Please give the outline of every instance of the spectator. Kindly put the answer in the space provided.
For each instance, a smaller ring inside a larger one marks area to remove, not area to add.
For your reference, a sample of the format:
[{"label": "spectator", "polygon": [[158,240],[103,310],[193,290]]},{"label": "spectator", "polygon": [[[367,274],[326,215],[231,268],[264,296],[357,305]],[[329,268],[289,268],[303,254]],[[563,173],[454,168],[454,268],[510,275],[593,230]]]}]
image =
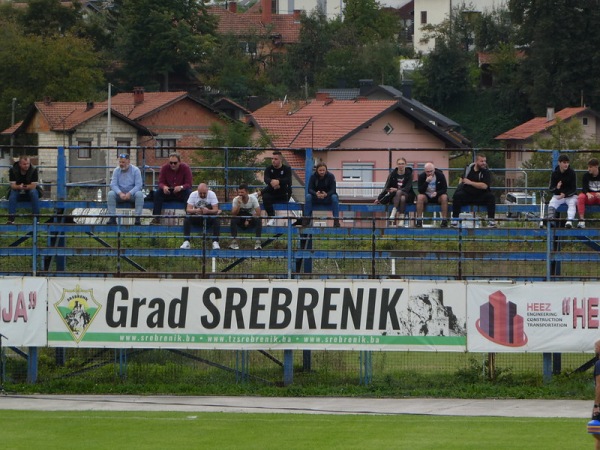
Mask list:
[{"label": "spectator", "polygon": [[485,205],[487,209],[488,228],[496,228],[495,215],[495,198],[491,190],[491,174],[487,167],[487,160],[486,156],[482,154],[478,154],[474,163],[472,163],[467,167],[453,196],[452,220],[451,226],[456,228],[459,224],[458,219],[461,209],[465,205]]},{"label": "spectator", "polygon": [[440,170],[435,168],[433,162],[429,162],[425,164],[423,173],[419,174],[418,181],[418,191],[416,211],[417,218],[415,223],[416,227],[422,227],[422,221],[423,213],[428,203],[440,204],[442,218],[441,227],[445,229],[448,225],[448,207],[447,182],[444,173]]},{"label": "spectator", "polygon": [[135,225],[141,225],[141,217],[143,209],[144,195],[142,191],[142,179],[140,169],[131,163],[129,154],[123,153],[119,155],[119,166],[114,170],[110,185],[111,189],[108,193],[107,198],[107,205],[109,217],[107,224],[112,225],[116,224],[116,203],[134,203],[135,207]]},{"label": "spectator", "polygon": [[160,224],[161,220],[158,216],[162,215],[163,203],[176,201],[187,202],[188,198],[191,193],[193,180],[191,169],[186,163],[182,163],[180,155],[176,153],[169,154],[169,162],[162,166],[159,175],[158,189],[155,191],[153,199],[154,204],[153,209],[153,217],[151,224],[156,225]]},{"label": "spectator", "polygon": [[582,186],[582,192],[578,195],[577,204],[577,208],[579,217],[578,228],[585,228],[585,223],[584,219],[585,213],[585,206],[588,205],[600,204],[600,177],[599,162],[597,158],[593,158],[588,161],[588,171],[583,175]]},{"label": "spectator", "polygon": [[[552,173],[549,188],[553,193],[553,195],[549,202],[547,216],[548,219],[554,219],[556,215],[556,211],[559,206],[566,203],[568,208],[567,213],[567,220],[565,224],[565,228],[572,228],[572,222],[575,218],[577,205],[576,186],[576,173],[570,166],[570,161],[568,156],[564,154],[559,156],[558,165]],[[541,225],[543,228],[543,221]]]},{"label": "spectator", "polygon": [[9,203],[9,216],[7,224],[14,224],[17,207],[17,202],[24,201],[31,201],[32,215],[38,216],[40,212],[39,201],[38,181],[39,181],[38,169],[31,164],[29,156],[22,154],[9,170],[9,175],[10,189],[8,197]]},{"label": "spectator", "polygon": [[273,205],[277,203],[288,203],[291,196],[292,174],[291,168],[283,163],[282,154],[278,151],[274,151],[272,155],[272,164],[264,170],[264,180],[266,187],[260,192],[265,210],[270,218],[266,226],[271,226],[275,224],[275,213]]},{"label": "spectator", "polygon": [[396,215],[398,211],[404,220],[406,204],[410,204],[414,203],[415,195],[413,188],[413,172],[411,167],[407,167],[407,163],[405,158],[402,157],[397,159],[397,166],[390,174],[387,179],[383,190],[375,201],[376,204],[387,204],[391,201],[393,204],[393,208],[389,218],[390,226],[395,226],[396,222]]},{"label": "spectator", "polygon": [[240,248],[237,240],[238,228],[245,230],[254,228],[256,238],[254,250],[258,250],[262,249],[261,240],[262,223],[261,216],[261,211],[257,197],[254,195],[249,195],[247,184],[239,184],[237,195],[232,201],[231,220],[231,231],[232,239],[229,248],[236,250]]},{"label": "spectator", "polygon": [[331,206],[334,219],[333,224],[334,227],[340,227],[339,214],[339,199],[336,190],[336,180],[334,175],[327,170],[326,164],[321,162],[316,165],[316,170],[311,176],[308,183],[308,192],[305,199],[304,215],[305,217],[301,224],[308,227],[310,224],[314,204],[327,205]]},{"label": "spectator", "polygon": [[184,220],[184,241],[180,248],[183,249],[190,249],[191,231],[192,225],[205,226],[207,231],[209,230],[213,239],[212,248],[216,250],[220,248],[219,242],[220,226],[220,221],[218,216],[221,212],[218,208],[218,200],[216,195],[204,182],[198,185],[197,190],[191,193],[187,201],[186,210],[187,215]]}]

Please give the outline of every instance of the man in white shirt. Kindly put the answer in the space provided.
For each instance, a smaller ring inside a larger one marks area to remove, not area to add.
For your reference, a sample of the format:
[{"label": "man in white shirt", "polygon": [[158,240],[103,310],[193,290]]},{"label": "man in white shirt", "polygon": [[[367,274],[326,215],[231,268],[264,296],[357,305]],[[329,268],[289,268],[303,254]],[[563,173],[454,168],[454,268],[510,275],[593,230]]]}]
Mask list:
[{"label": "man in white shirt", "polygon": [[262,223],[260,206],[257,197],[248,193],[248,186],[245,184],[241,184],[238,188],[238,195],[233,199],[232,204],[231,234],[233,238],[229,248],[237,250],[239,246],[237,239],[238,228],[245,230],[253,228],[255,229],[256,240],[254,249],[258,250],[262,249],[261,240]]},{"label": "man in white shirt", "polygon": [[192,225],[198,225],[203,227],[203,232],[208,236],[212,236],[213,241],[212,246],[213,249],[220,249],[219,241],[220,225],[220,221],[218,216],[221,212],[218,208],[218,200],[215,193],[204,183],[198,185],[197,190],[191,193],[187,201],[186,210],[187,215],[184,220],[184,241],[180,248],[185,249],[191,248],[190,239],[191,241],[191,229]]}]

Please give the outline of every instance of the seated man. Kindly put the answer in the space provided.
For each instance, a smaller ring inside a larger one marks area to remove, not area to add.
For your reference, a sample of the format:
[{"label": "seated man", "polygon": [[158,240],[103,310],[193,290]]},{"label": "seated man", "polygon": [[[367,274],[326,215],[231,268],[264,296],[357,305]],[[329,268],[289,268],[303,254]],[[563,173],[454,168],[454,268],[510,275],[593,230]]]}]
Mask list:
[{"label": "seated man", "polygon": [[254,250],[258,250],[262,249],[261,240],[262,225],[261,214],[259,203],[255,195],[250,196],[248,192],[248,186],[245,184],[240,184],[237,191],[238,195],[233,200],[231,214],[233,216],[231,220],[231,230],[232,240],[228,248],[236,250],[240,248],[237,240],[238,228],[245,230],[254,228],[256,237]]},{"label": "seated man", "polygon": [[316,165],[316,170],[311,176],[308,183],[308,193],[305,199],[304,215],[305,219],[300,223],[305,226],[309,226],[313,210],[313,204],[326,205],[331,205],[334,219],[333,224],[334,227],[340,227],[339,214],[339,199],[336,190],[336,181],[335,177],[332,173],[328,172],[326,164],[322,162]]},{"label": "seated man", "polygon": [[578,228],[585,228],[585,223],[584,219],[585,213],[585,206],[588,205],[600,204],[600,177],[599,162],[597,158],[593,158],[588,161],[588,171],[583,175],[582,186],[582,192],[578,195],[577,204],[577,208],[579,217],[579,221],[577,225]]},{"label": "seated man", "polygon": [[418,180],[418,193],[416,211],[417,218],[415,223],[417,227],[422,227],[422,220],[424,209],[428,203],[435,203],[440,205],[442,218],[441,227],[445,229],[448,225],[448,207],[447,182],[444,173],[440,170],[435,168],[433,162],[427,162],[424,167],[424,172],[419,175]]},{"label": "seated man", "polygon": [[14,224],[17,207],[17,202],[29,200],[31,202],[32,214],[38,216],[40,212],[39,201],[39,193],[37,189],[39,179],[38,176],[38,169],[31,164],[29,156],[22,154],[9,170],[9,174],[10,190],[8,198],[9,202],[9,216],[7,224]]},{"label": "seated man", "polygon": [[275,224],[275,213],[273,204],[278,203],[288,203],[291,197],[292,175],[291,167],[283,164],[282,153],[279,151],[274,151],[272,155],[272,164],[264,170],[264,181],[267,186],[260,192],[265,210],[270,219],[267,223],[268,227]]},{"label": "seated man", "polygon": [[112,225],[116,224],[116,203],[134,203],[135,207],[135,225],[141,225],[141,217],[143,209],[144,197],[142,190],[143,185],[142,182],[141,172],[138,167],[130,163],[130,158],[129,154],[123,153],[119,155],[119,165],[114,171],[112,176],[110,185],[111,189],[107,195],[107,206],[109,217],[107,224]]},{"label": "seated man", "polygon": [[184,220],[184,241],[180,248],[183,249],[190,249],[191,231],[192,225],[206,226],[206,230],[211,232],[207,235],[213,237],[212,249],[220,249],[219,241],[220,227],[220,221],[218,216],[221,212],[218,208],[218,200],[214,191],[208,189],[208,187],[204,182],[198,185],[197,190],[191,193],[188,199],[186,207],[186,216]]},{"label": "seated man", "polygon": [[176,153],[169,154],[169,162],[161,167],[159,175],[158,189],[154,192],[153,205],[153,217],[151,224],[155,225],[160,224],[160,216],[162,213],[163,203],[176,201],[187,202],[188,198],[191,193],[193,180],[191,169],[186,163],[182,163],[180,155]]},{"label": "seated man", "polygon": [[[553,195],[548,204],[547,219],[554,219],[556,215],[556,211],[559,206],[566,203],[568,208],[567,213],[567,221],[564,226],[567,228],[572,228],[572,222],[575,218],[577,205],[576,186],[576,173],[570,166],[570,161],[568,155],[564,154],[559,156],[558,160],[559,164],[552,173],[549,189],[552,191]],[[539,226],[543,227],[543,223]]]},{"label": "seated man", "polygon": [[478,154],[475,162],[470,164],[466,169],[454,194],[453,199],[452,219],[451,226],[456,228],[459,224],[458,219],[463,205],[485,205],[487,209],[488,228],[496,228],[495,215],[495,198],[491,190],[491,174],[487,167],[487,158],[482,154]]}]

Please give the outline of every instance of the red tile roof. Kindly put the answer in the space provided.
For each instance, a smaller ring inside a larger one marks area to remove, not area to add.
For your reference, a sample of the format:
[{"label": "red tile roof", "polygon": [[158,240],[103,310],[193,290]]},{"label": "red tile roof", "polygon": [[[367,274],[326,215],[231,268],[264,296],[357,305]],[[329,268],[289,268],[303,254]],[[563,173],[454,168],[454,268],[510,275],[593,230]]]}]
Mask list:
[{"label": "red tile roof", "polygon": [[336,147],[341,141],[368,124],[381,115],[395,108],[398,104],[398,100],[366,100],[362,101],[348,100],[335,100],[330,99],[323,101],[313,101],[302,108],[292,113],[286,112],[279,102],[274,102],[256,111],[252,115],[259,127],[273,138],[273,145],[277,147],[292,147],[299,148],[308,147],[319,148]]},{"label": "red tile roof", "polygon": [[536,134],[549,129],[556,124],[556,118],[563,120],[567,120],[575,116],[580,113],[589,109],[588,107],[572,107],[570,108],[565,108],[554,114],[555,119],[548,121],[546,117],[537,117],[495,137],[496,140],[523,140],[531,138]]},{"label": "red tile roof", "polygon": [[[116,110],[133,120],[139,120],[150,113],[154,113],[188,96],[188,93],[184,91],[178,91],[174,92],[143,92],[143,101],[136,105],[134,99],[134,93],[121,93],[116,95],[111,98],[111,108]],[[108,102],[103,102],[102,105],[106,106]]]},{"label": "red tile roof", "polygon": [[220,6],[212,6],[208,8],[208,13],[219,17],[219,22],[217,30],[218,34],[232,34],[239,37],[254,35],[269,35],[280,34],[282,43],[286,44],[298,42],[300,33],[301,25],[297,19],[293,14],[271,14],[271,23],[263,23],[262,16],[260,9],[260,2],[256,2],[259,6],[256,8],[251,8],[244,13],[232,12]]}]

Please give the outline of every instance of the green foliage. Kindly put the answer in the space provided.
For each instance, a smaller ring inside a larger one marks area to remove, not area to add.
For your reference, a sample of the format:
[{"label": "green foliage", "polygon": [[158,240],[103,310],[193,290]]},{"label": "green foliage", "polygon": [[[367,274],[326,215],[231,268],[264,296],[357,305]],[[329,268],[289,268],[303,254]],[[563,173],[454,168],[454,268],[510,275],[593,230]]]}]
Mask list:
[{"label": "green foliage", "polygon": [[19,18],[20,23],[23,27],[26,34],[45,36],[62,35],[72,30],[75,25],[81,20],[81,10],[78,2],[73,2],[70,8],[62,5],[60,0],[30,0],[27,7]]},{"label": "green foliage", "polygon": [[170,74],[188,75],[192,65],[201,63],[214,46],[215,17],[207,14],[204,2],[194,0],[187,2],[180,2],[176,0],[124,0],[120,13],[116,36],[117,47],[121,58],[125,65],[122,74],[128,86],[145,86],[151,89],[161,85],[164,90],[168,90]]},{"label": "green foliage", "polygon": [[0,67],[0,126],[4,129],[10,125],[12,113],[12,99],[17,98],[15,119],[20,119],[30,104],[47,96],[55,100],[70,101],[94,100],[99,98],[104,81],[101,66],[102,62],[96,54],[90,42],[72,35],[42,37],[33,35],[25,35],[17,24],[0,18],[0,59],[2,63]]}]

